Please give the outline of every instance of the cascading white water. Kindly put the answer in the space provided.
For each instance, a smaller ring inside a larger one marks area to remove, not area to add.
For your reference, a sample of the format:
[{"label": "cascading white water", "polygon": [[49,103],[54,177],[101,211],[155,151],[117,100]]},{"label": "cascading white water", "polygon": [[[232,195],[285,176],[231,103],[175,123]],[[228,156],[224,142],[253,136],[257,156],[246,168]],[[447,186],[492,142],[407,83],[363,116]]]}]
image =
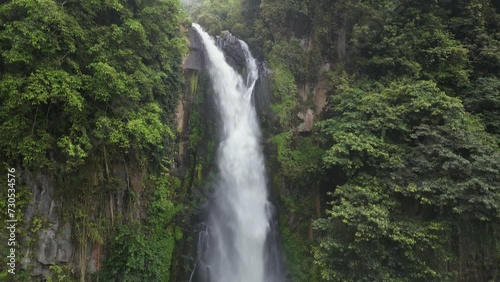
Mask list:
[{"label": "cascading white water", "polygon": [[269,231],[270,221],[269,205],[266,184],[264,159],[260,142],[260,131],[255,108],[252,103],[252,94],[258,75],[257,65],[246,44],[242,40],[240,43],[247,61],[247,78],[245,79],[226,62],[224,55],[216,45],[213,39],[197,24],[192,24],[199,34],[206,49],[209,74],[214,88],[223,126],[223,136],[218,151],[217,163],[220,175],[219,181],[216,188],[213,206],[209,209],[206,248],[206,254],[204,260],[206,276],[203,280],[213,282],[276,282],[275,275],[270,275],[266,269],[266,239]]}]

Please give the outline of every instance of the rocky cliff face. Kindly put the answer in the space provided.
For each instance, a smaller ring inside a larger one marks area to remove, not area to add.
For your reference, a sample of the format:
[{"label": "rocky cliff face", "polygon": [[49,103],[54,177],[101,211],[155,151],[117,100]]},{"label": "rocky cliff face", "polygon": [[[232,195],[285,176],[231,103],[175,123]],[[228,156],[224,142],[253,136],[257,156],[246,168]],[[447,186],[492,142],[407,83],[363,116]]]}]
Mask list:
[{"label": "rocky cliff face", "polygon": [[21,264],[21,268],[29,271],[30,275],[34,277],[48,278],[50,265],[59,264],[68,264],[73,259],[74,247],[71,237],[71,233],[72,227],[70,223],[62,223],[57,213],[57,203],[54,198],[54,182],[52,178],[48,173],[24,171],[22,175],[24,181],[30,189],[31,199],[30,203],[25,209],[23,218],[26,223],[25,226],[28,233],[22,242],[24,258]]},{"label": "rocky cliff face", "polygon": [[[22,182],[29,189],[30,199],[28,204],[24,207],[22,232],[26,235],[21,236],[19,251],[22,255],[20,259],[20,268],[27,271],[31,277],[32,281],[46,281],[51,274],[51,267],[55,266],[68,272],[79,273],[81,277],[97,272],[104,259],[103,244],[89,239],[90,234],[82,235],[83,230],[88,230],[86,226],[67,218],[62,219],[62,210],[71,210],[72,202],[63,200],[69,197],[88,199],[88,195],[77,195],[82,192],[75,187],[65,187],[69,182],[56,181],[54,174],[48,171],[34,171],[24,170],[21,174]],[[114,216],[118,215],[141,216],[141,211],[130,214],[130,205],[126,205],[126,198],[133,186],[126,185],[129,180],[124,168],[120,165],[110,165],[110,174],[125,185],[118,191],[109,195],[109,202],[105,203],[106,209],[110,212],[102,213],[96,213],[94,208],[98,206],[101,199],[93,199],[97,202],[89,203],[93,208],[85,214],[86,222],[91,225],[97,225],[98,220],[105,220],[111,223]],[[62,190],[71,191],[72,188],[74,195],[61,197]],[[95,167],[95,174],[101,173],[103,169]]]},{"label": "rocky cliff face", "polygon": [[189,40],[189,49],[190,51],[184,61],[183,66],[184,69],[193,70],[199,71],[205,68],[204,49],[201,40],[198,35],[194,29],[190,29]]},{"label": "rocky cliff face", "polygon": [[220,36],[216,36],[216,41],[217,45],[221,48],[224,53],[227,62],[237,71],[242,72],[246,67],[246,63],[245,56],[242,49],[239,39],[234,36],[228,31],[222,31]]},{"label": "rocky cliff face", "polygon": [[[215,37],[216,44],[224,51],[225,58],[230,65],[236,70],[242,72],[246,67],[245,55],[238,38],[234,36],[228,31],[222,31],[221,34]],[[205,51],[199,36],[194,29],[191,29],[189,34],[190,50],[184,62],[183,67],[184,69],[200,71],[205,69]]]}]

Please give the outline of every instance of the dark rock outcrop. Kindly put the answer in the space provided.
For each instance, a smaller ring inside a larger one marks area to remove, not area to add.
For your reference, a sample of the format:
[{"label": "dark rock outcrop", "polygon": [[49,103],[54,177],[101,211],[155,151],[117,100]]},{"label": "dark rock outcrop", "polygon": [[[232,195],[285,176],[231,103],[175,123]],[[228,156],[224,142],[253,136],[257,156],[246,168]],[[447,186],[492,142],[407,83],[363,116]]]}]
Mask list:
[{"label": "dark rock outcrop", "polygon": [[271,81],[272,71],[267,65],[266,61],[258,62],[259,79],[256,82],[254,90],[255,91],[254,95],[256,111],[261,119],[267,120],[271,119],[272,115],[269,106],[271,103],[272,85]]},{"label": "dark rock outcrop", "polygon": [[[234,69],[243,74],[246,70],[246,61],[244,52],[239,39],[231,34],[229,31],[222,31],[220,36],[215,36],[216,43],[223,52],[226,60]],[[205,69],[205,50],[199,34],[191,27],[189,40],[190,44],[190,51],[183,64],[183,68],[200,71]]]},{"label": "dark rock outcrop", "polygon": [[205,68],[204,52],[203,44],[199,35],[192,27],[190,30],[189,42],[190,44],[190,51],[188,55],[185,59],[183,63],[183,69],[201,70]]},{"label": "dark rock outcrop", "polygon": [[240,72],[246,67],[246,62],[245,55],[240,42],[239,39],[234,36],[228,31],[222,31],[220,36],[216,36],[216,42],[219,47],[223,50],[226,60],[234,69]]}]

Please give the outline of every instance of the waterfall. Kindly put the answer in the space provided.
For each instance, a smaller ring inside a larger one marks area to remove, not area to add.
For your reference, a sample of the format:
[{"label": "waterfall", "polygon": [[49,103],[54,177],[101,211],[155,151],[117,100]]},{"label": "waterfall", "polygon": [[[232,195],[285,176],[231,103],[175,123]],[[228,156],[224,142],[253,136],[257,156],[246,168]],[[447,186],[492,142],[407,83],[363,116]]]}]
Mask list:
[{"label": "waterfall", "polygon": [[267,264],[277,260],[268,256],[277,256],[275,239],[270,233],[270,224],[272,207],[269,202],[266,184],[264,159],[260,142],[260,131],[256,111],[252,101],[253,89],[258,78],[258,71],[256,63],[250,52],[246,43],[240,40],[240,44],[245,55],[247,66],[247,74],[245,79],[227,63],[223,54],[214,41],[198,24],[192,24],[200,36],[206,50],[207,66],[216,97],[216,101],[222,123],[222,139],[218,149],[217,164],[219,175],[214,197],[208,211],[207,227],[200,239],[204,246],[198,246],[200,280],[212,282],[275,282],[282,281],[279,267],[271,267]]}]

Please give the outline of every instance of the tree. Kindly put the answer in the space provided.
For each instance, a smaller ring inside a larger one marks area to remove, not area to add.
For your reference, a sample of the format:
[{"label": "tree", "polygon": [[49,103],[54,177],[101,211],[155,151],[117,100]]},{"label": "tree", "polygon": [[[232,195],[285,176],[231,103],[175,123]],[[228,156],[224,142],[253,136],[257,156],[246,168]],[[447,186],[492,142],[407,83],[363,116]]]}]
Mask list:
[{"label": "tree", "polygon": [[[62,219],[72,222],[75,239],[87,254],[86,242],[95,240],[102,242],[113,234],[103,231],[112,229],[103,211],[110,210],[113,218],[113,204],[117,191],[117,178],[113,177],[113,168],[127,172],[127,199],[141,199],[138,191],[155,189],[155,184],[146,185],[141,182],[148,175],[166,178],[160,174],[173,158],[174,133],[170,129],[181,84],[180,64],[187,49],[187,41],[180,32],[182,16],[177,0],[110,1],[8,0],[0,4],[0,158],[4,165],[20,167],[19,171],[41,172],[55,179],[57,200],[65,204],[57,207]],[[152,253],[162,252],[162,259],[169,260],[173,245],[173,238],[168,242],[156,235],[150,244],[156,248]],[[162,261],[151,275],[164,280],[168,275],[167,261]],[[135,168],[139,176],[132,192],[127,168]],[[85,280],[85,258],[80,258],[80,279]],[[142,219],[132,216],[122,218],[136,224]],[[162,187],[172,194],[176,186]],[[164,206],[171,213],[176,212],[172,206]],[[141,231],[139,238],[145,238],[146,233]],[[143,208],[136,203],[130,206]]]},{"label": "tree", "polygon": [[[332,118],[322,122],[322,132],[330,137],[332,146],[322,158],[326,167],[342,171],[348,180],[331,193],[332,201],[326,218],[317,221],[316,225],[319,230],[324,232],[314,256],[321,268],[323,278],[328,281],[440,281],[456,277],[456,258],[463,255],[459,249],[448,245],[448,241],[462,229],[463,224],[472,224],[479,228],[491,227],[498,228],[497,223],[500,218],[500,197],[498,172],[500,165],[500,155],[492,140],[475,119],[465,112],[460,100],[447,96],[432,82],[423,81],[414,83],[394,83],[385,88],[349,88],[337,94],[333,99],[334,108]],[[482,276],[494,279],[498,264],[498,256],[487,253]],[[493,246],[499,243],[495,235],[490,233]],[[484,249],[475,251],[482,253],[489,252]]]}]

